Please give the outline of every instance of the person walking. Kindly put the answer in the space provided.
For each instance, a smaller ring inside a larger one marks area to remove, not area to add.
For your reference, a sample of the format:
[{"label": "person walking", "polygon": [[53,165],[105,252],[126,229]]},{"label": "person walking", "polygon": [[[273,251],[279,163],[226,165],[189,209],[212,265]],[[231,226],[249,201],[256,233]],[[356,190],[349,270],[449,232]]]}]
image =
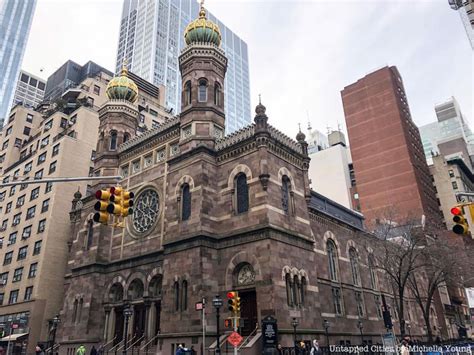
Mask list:
[{"label": "person walking", "polygon": [[94,345],[93,345],[90,352],[90,355],[98,355],[97,349],[96,349]]},{"label": "person walking", "polygon": [[312,346],[310,351],[310,355],[318,355],[320,354],[320,350],[318,341],[315,338],[312,343]]},{"label": "person walking", "polygon": [[86,355],[86,350],[85,346],[81,344],[77,350],[76,353],[76,355]]},{"label": "person walking", "polygon": [[182,344],[179,344],[176,351],[176,355],[184,355],[184,349]]}]

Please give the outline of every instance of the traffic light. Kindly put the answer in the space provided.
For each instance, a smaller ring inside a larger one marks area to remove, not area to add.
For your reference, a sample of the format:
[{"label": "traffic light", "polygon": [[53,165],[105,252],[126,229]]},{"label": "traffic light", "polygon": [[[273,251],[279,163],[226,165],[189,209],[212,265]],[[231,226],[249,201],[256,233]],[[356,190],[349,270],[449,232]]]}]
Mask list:
[{"label": "traffic light", "polygon": [[110,190],[111,195],[110,197],[110,201],[111,201],[107,207],[107,212],[111,214],[113,214],[117,216],[122,216],[122,192],[123,192],[122,188],[118,187],[111,187]]},{"label": "traffic light", "polygon": [[110,199],[112,195],[110,191],[106,190],[100,190],[96,191],[95,196],[98,200],[94,206],[94,210],[99,211],[94,214],[93,219],[96,222],[103,224],[107,224],[108,222],[109,217],[108,208]]},{"label": "traffic light", "polygon": [[467,221],[464,215],[463,207],[461,206],[456,206],[452,208],[451,207],[451,212],[453,215],[453,222],[455,223],[452,229],[453,232],[457,234],[467,234],[469,231],[469,226]]},{"label": "traffic light", "polygon": [[129,215],[133,214],[133,210],[132,208],[134,203],[133,199],[134,197],[134,193],[132,192],[127,191],[123,191],[122,196],[122,201],[121,199],[122,205],[122,215],[123,217],[127,217]]},{"label": "traffic light", "polygon": [[240,311],[240,297],[238,296],[238,292],[234,291],[232,291],[227,293],[228,303],[228,308],[235,317],[239,315]]}]

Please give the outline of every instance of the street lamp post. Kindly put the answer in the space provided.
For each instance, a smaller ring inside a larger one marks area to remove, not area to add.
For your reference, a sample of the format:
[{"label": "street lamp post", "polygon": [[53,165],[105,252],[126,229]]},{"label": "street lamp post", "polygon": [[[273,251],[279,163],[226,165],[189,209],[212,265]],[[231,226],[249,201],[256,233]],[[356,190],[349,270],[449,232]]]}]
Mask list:
[{"label": "street lamp post", "polygon": [[124,343],[123,354],[126,355],[127,353],[127,346],[128,330],[129,318],[133,315],[133,311],[131,307],[130,306],[126,306],[123,311],[123,312],[125,319],[124,338]]},{"label": "street lamp post", "polygon": [[328,348],[328,353],[330,353],[329,336],[328,330],[329,330],[330,325],[329,321],[325,319],[323,322],[323,326],[325,330],[326,337],[326,341]]},{"label": "street lamp post", "polygon": [[293,328],[294,332],[294,339],[295,355],[297,351],[297,345],[296,334],[296,330],[299,324],[299,322],[297,318],[293,318],[291,324]]},{"label": "street lamp post", "polygon": [[408,333],[409,331],[410,340],[412,340],[411,329],[411,325],[409,322],[407,325]]},{"label": "street lamp post", "polygon": [[55,339],[56,335],[57,328],[60,322],[60,320],[59,315],[56,315],[52,320],[53,335],[52,339],[51,354],[54,354]]},{"label": "street lamp post", "polygon": [[361,337],[361,344],[364,345],[363,328],[363,324],[362,320],[359,320],[357,326],[359,328]]},{"label": "street lamp post", "polygon": [[216,349],[216,354],[220,354],[220,333],[219,329],[220,317],[220,308],[223,304],[223,302],[219,295],[216,295],[213,300],[213,306],[215,307],[216,311],[216,338],[217,342]]}]

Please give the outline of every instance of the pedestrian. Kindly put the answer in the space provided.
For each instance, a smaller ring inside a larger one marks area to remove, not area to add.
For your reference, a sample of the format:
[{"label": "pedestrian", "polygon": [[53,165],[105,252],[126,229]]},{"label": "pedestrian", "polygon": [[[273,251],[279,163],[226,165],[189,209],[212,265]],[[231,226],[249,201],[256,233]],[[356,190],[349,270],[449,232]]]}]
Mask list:
[{"label": "pedestrian", "polygon": [[179,344],[176,351],[176,355],[184,355],[184,349],[182,344]]},{"label": "pedestrian", "polygon": [[278,343],[277,348],[278,355],[283,355],[283,348],[281,344],[279,344]]},{"label": "pedestrian", "polygon": [[406,341],[407,340],[403,340],[401,344],[400,351],[400,355],[409,355],[409,350],[408,345]]},{"label": "pedestrian", "polygon": [[191,354],[192,355],[196,355],[197,353],[195,349],[194,350],[194,346],[191,346],[190,350]]},{"label": "pedestrian", "polygon": [[90,355],[98,355],[97,349],[96,349],[94,345],[93,345],[90,352]]},{"label": "pedestrian", "polygon": [[310,351],[310,355],[318,355],[320,354],[320,350],[318,341],[315,338],[312,343],[312,346]]},{"label": "pedestrian", "polygon": [[84,355],[86,354],[86,350],[85,346],[81,344],[77,350],[76,353],[76,355]]},{"label": "pedestrian", "polygon": [[35,349],[35,351],[36,355],[44,355],[44,351],[42,346],[39,344],[38,343]]},{"label": "pedestrian", "polygon": [[306,355],[306,346],[304,342],[305,341],[301,341],[299,342],[298,351],[298,355]]},{"label": "pedestrian", "polygon": [[101,344],[99,347],[98,352],[99,355],[103,355],[104,353],[104,345]]}]

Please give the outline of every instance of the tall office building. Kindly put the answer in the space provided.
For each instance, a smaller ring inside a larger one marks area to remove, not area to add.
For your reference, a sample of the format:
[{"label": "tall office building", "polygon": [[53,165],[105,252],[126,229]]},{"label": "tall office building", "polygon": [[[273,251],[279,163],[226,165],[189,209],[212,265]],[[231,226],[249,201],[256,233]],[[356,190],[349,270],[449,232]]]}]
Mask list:
[{"label": "tall office building", "polygon": [[401,76],[395,66],[380,68],[342,90],[342,97],[360,206],[369,226],[373,225],[376,219],[385,219],[387,212],[391,214],[390,218],[400,218],[401,223],[409,217],[422,221],[422,215],[439,223],[441,217],[424,154],[418,129],[412,120]]},{"label": "tall office building", "polygon": [[34,11],[36,4],[36,0],[0,0],[0,128],[3,127],[3,123],[10,109],[15,88],[26,45]]},{"label": "tall office building", "polygon": [[452,9],[458,11],[462,22],[469,40],[472,48],[474,49],[474,0],[447,0]]},{"label": "tall office building", "polygon": [[12,103],[14,105],[21,104],[27,107],[34,108],[41,103],[44,97],[46,81],[38,77],[21,70],[19,76],[18,81]]},{"label": "tall office building", "polygon": [[[457,101],[453,96],[446,101],[435,106],[435,110],[437,121],[432,123],[421,126],[419,129],[425,154],[429,165],[431,162],[431,156],[439,153],[438,144],[444,142],[446,142],[461,137],[466,142],[469,155],[474,155],[474,135],[467,123],[467,120],[462,113],[459,105]],[[465,159],[470,160],[468,155]]]},{"label": "tall office building", "polygon": [[[194,0],[124,0],[117,56],[116,71],[118,72],[126,58],[128,62],[128,68],[137,75],[157,85],[162,84],[166,86],[166,106],[173,109],[175,113],[180,111],[181,103],[181,77],[178,66],[178,56],[185,45],[184,40],[184,31],[187,25],[199,14],[199,4]],[[227,134],[251,123],[248,53],[247,44],[221,22],[208,12],[208,18],[219,26],[222,39],[221,47],[225,52],[228,59],[228,66],[224,85],[225,99],[226,129]]]}]

